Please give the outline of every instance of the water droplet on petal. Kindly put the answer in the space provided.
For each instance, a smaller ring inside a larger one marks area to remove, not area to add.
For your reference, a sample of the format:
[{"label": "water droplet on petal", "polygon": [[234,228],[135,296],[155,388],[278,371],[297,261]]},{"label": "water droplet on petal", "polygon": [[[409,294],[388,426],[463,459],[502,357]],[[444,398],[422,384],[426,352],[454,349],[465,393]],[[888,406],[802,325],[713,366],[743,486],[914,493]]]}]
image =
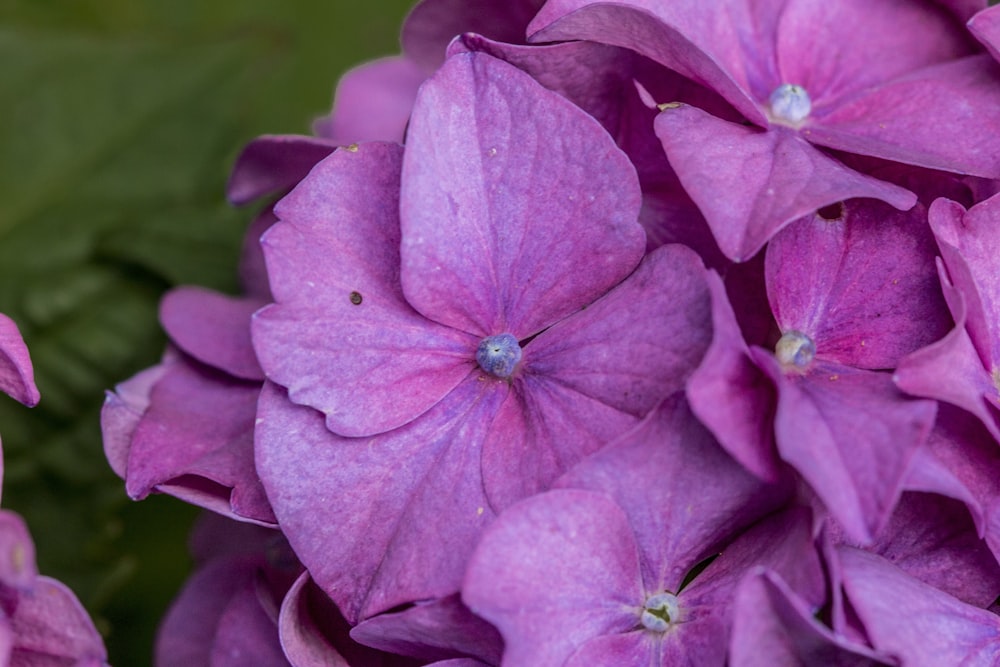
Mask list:
[{"label": "water droplet on petal", "polygon": [[814,342],[804,333],[794,330],[789,330],[782,335],[775,347],[775,355],[779,362],[785,370],[806,371],[811,364],[815,356],[816,350]]},{"label": "water droplet on petal", "polygon": [[505,379],[510,378],[522,356],[522,351],[517,339],[513,334],[504,333],[484,338],[478,346],[476,357],[477,362],[484,371],[498,378]]},{"label": "water droplet on petal", "polygon": [[643,627],[649,630],[662,633],[669,629],[670,625],[677,622],[680,616],[680,610],[677,597],[670,593],[663,592],[652,595],[646,600],[640,617],[640,621]]},{"label": "water droplet on petal", "polygon": [[769,98],[769,118],[773,122],[798,128],[811,112],[811,100],[807,91],[801,86],[793,84],[783,84],[772,92]]}]

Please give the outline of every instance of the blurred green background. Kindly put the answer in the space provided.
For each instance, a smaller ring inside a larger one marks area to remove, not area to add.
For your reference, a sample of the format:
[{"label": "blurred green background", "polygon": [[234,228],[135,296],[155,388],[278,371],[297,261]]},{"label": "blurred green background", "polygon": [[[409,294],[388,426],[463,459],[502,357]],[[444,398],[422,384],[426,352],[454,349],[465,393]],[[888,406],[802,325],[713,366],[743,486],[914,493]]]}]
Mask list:
[{"label": "blurred green background", "polygon": [[32,411],[0,396],[0,428],[4,453],[3,506],[25,515],[36,541],[40,571],[65,581],[76,591],[104,634],[114,666],[149,665],[156,624],[189,571],[186,534],[197,511],[163,495],[133,504],[104,460],[98,418],[105,390],[159,359],[165,340],[155,317],[160,294],[173,285],[195,283],[234,293],[240,238],[254,210],[232,210],[224,200],[224,184],[234,159],[245,142],[261,133],[308,133],[312,119],[328,111],[337,77],[347,68],[363,60],[398,51],[398,29],[410,1],[388,0],[368,4],[341,0],[0,0],[0,310],[17,320],[31,351],[42,402]]}]

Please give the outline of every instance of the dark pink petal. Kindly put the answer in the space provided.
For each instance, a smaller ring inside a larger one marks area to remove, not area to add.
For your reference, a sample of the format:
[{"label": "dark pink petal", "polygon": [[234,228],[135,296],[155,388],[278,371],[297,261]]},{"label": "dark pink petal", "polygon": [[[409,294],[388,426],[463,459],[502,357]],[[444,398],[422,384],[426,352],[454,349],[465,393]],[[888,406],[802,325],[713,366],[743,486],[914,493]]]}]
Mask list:
[{"label": "dark pink petal", "polygon": [[503,651],[503,641],[494,627],[471,612],[462,602],[457,593],[441,599],[421,602],[401,611],[382,614],[361,622],[351,630],[351,637],[356,641],[391,653],[410,656],[427,660],[440,660],[456,656],[475,657],[488,664],[498,665]]},{"label": "dark pink petal", "polygon": [[556,486],[588,489],[610,495],[629,517],[638,547],[643,580],[649,590],[677,591],[688,571],[748,525],[774,509],[788,496],[788,488],[783,485],[764,486],[726,454],[689,411],[682,396],[677,395],[663,403],[641,426],[582,462],[559,480]]},{"label": "dark pink petal", "polygon": [[760,567],[750,571],[740,583],[735,599],[729,657],[731,667],[764,667],[810,665],[822,665],[830,667],[871,667],[875,665],[892,664],[890,657],[884,655],[885,663],[868,647],[852,642],[819,623],[814,616],[814,610],[792,590],[782,578],[772,571]]},{"label": "dark pink petal", "polygon": [[936,200],[929,211],[929,219],[952,284],[962,293],[967,310],[965,325],[985,367],[991,371],[1000,367],[1000,277],[997,270],[997,259],[1000,255],[1000,195],[996,195],[965,211],[959,203],[943,199]]},{"label": "dark pink petal", "polygon": [[932,168],[991,178],[1000,177],[1000,139],[997,132],[988,129],[1000,126],[1000,66],[987,55],[978,55],[928,67],[877,87],[837,106],[804,131],[810,141],[830,148]]},{"label": "dark pink petal", "polygon": [[932,402],[907,399],[893,385],[889,375],[820,361],[805,375],[784,374],[773,357],[756,347],[752,352],[756,362],[777,383],[779,399],[775,421],[776,440],[780,456],[800,473],[852,538],[868,544],[888,519],[901,491],[912,456],[926,439],[934,420],[936,405]]},{"label": "dark pink petal", "polygon": [[402,284],[408,301],[426,317],[482,337],[509,331],[520,339],[530,335],[588,304],[632,272],[642,255],[646,241],[638,219],[640,194],[633,166],[597,122],[557,94],[544,89],[522,71],[484,54],[471,53],[454,55],[425,85],[415,108],[404,163],[401,197],[402,247]]},{"label": "dark pink petal", "polygon": [[451,594],[458,589],[466,560],[480,532],[495,517],[484,495],[480,473],[480,452],[487,431],[508,391],[506,383],[497,379],[483,383],[471,376],[419,419],[390,432],[369,438],[342,438],[325,429],[321,413],[290,403],[281,388],[266,384],[259,403],[256,450],[258,470],[287,538],[320,587],[334,600],[351,623],[404,603]]},{"label": "dark pink petal", "polygon": [[132,436],[126,479],[126,490],[132,498],[138,499],[157,489],[239,519],[271,524],[274,517],[254,468],[253,455],[253,429],[260,383],[240,382],[182,359],[169,367],[152,388],[149,406],[141,418]]},{"label": "dark pink petal", "polygon": [[401,38],[404,53],[429,72],[436,70],[444,62],[446,48],[453,38],[463,33],[478,33],[496,41],[520,44],[524,42],[526,26],[545,0],[421,0],[411,11],[404,23]]},{"label": "dark pink petal", "polygon": [[34,381],[32,363],[26,346],[15,322],[4,314],[0,313],[0,392],[7,394],[25,405],[33,406],[38,403],[40,396]]},{"label": "dark pink petal", "polygon": [[[970,30],[987,48],[996,60],[1000,61],[1000,10],[993,7],[977,14],[969,21],[968,26]],[[976,2],[981,5],[981,0],[968,0],[968,2]]]},{"label": "dark pink petal", "polygon": [[160,305],[160,320],[166,332],[180,349],[203,363],[241,379],[262,381],[264,377],[256,358],[250,338],[250,316],[266,303],[258,299],[232,297],[203,288],[191,286],[176,288],[165,295]]},{"label": "dark pink petal", "polygon": [[106,664],[107,654],[101,637],[87,613],[72,591],[60,582],[45,576],[38,576],[31,590],[19,593],[16,610],[10,618],[14,639],[10,665],[71,665],[78,664],[97,667]]},{"label": "dark pink petal", "polygon": [[418,89],[426,78],[426,73],[412,60],[404,56],[384,58],[365,63],[346,72],[339,81],[331,114],[315,123],[314,129],[318,135],[336,144],[347,144],[377,140],[403,142],[404,134]]},{"label": "dark pink petal", "polygon": [[403,297],[399,281],[398,183],[401,148],[387,144],[365,144],[355,152],[342,149],[319,165],[304,182],[274,208],[282,222],[266,233],[263,242],[276,303],[255,315],[252,332],[258,356],[268,378],[288,388],[291,400],[322,410],[332,431],[350,436],[378,433],[403,425],[426,411],[471,373],[479,339],[429,321],[414,311]]},{"label": "dark pink petal", "polygon": [[242,205],[268,194],[283,192],[291,188],[307,175],[314,165],[323,159],[336,149],[336,143],[326,139],[295,135],[264,135],[250,142],[241,153],[234,166],[227,187],[227,195],[230,202],[236,205]]},{"label": "dark pink petal", "polygon": [[842,546],[840,550],[846,592],[860,617],[875,649],[894,655],[904,664],[919,667],[935,665],[954,665],[983,666],[994,665],[1000,657],[1000,618],[985,610],[967,604],[910,576],[878,556]]},{"label": "dark pink petal", "polygon": [[511,507],[483,535],[471,559],[462,589],[463,600],[476,613],[497,626],[505,640],[504,664],[522,667],[560,667],[582,642],[600,635],[628,632],[637,627],[644,598],[637,547],[626,515],[604,494],[572,489],[563,489],[539,494]]},{"label": "dark pink petal", "polygon": [[893,369],[903,356],[944,336],[952,324],[934,266],[935,246],[921,205],[904,214],[872,200],[850,200],[830,208],[842,213],[836,217],[825,210],[791,224],[773,238],[766,251],[768,294],[774,315],[782,331],[794,330],[804,333],[814,341],[817,357],[864,369]]},{"label": "dark pink petal", "polygon": [[4,587],[25,591],[31,588],[38,575],[36,564],[34,544],[23,518],[14,512],[7,510],[0,510],[0,583]]},{"label": "dark pink petal", "polygon": [[179,354],[168,348],[164,361],[160,364],[144,370],[131,378],[117,385],[114,392],[107,392],[100,416],[104,450],[107,459],[113,471],[122,479],[126,478],[129,454],[135,429],[149,406],[150,394],[155,384],[177,360]]},{"label": "dark pink petal", "polygon": [[764,131],[721,120],[691,106],[681,105],[664,110],[656,119],[655,128],[669,159],[681,182],[705,216],[723,253],[734,260],[748,260],[779,230],[792,221],[828,205],[854,196],[880,199],[901,210],[910,209],[917,200],[913,194],[896,186],[852,171],[807,143],[799,133],[783,126]]},{"label": "dark pink petal", "polygon": [[713,335],[711,344],[701,364],[690,377],[686,391],[691,410],[712,433],[727,452],[749,471],[763,480],[773,482],[779,478],[780,468],[773,437],[773,420],[776,398],[772,382],[752,361],[721,280],[714,272],[707,276],[712,298]]},{"label": "dark pink petal", "polygon": [[249,575],[241,583],[230,598],[219,619],[210,655],[210,664],[214,667],[285,667],[290,665],[278,640],[278,629],[274,619],[269,616],[258,596],[259,581],[254,577]]}]

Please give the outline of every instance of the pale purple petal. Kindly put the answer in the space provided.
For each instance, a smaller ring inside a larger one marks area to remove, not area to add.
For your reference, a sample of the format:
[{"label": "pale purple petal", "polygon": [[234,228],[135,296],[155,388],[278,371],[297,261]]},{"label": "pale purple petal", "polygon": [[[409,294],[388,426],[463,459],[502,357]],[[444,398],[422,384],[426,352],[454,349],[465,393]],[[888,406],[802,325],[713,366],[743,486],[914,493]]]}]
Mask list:
[{"label": "pale purple petal", "polygon": [[277,220],[273,213],[273,207],[266,207],[254,220],[248,228],[244,238],[239,267],[239,272],[242,286],[247,297],[260,299],[269,302],[273,301],[270,288],[263,251],[260,243],[260,239],[264,232],[272,226]]},{"label": "pale purple petal", "polygon": [[167,334],[179,348],[199,361],[241,379],[262,381],[264,377],[252,346],[250,335],[251,315],[266,304],[260,299],[231,297],[202,287],[186,286],[174,289],[166,294],[160,304],[160,320]]},{"label": "pale purple petal", "polygon": [[0,392],[7,394],[16,400],[28,406],[33,406],[38,403],[40,396],[34,381],[33,369],[29,353],[18,328],[15,322],[4,314],[0,313]]},{"label": "pale purple petal", "polygon": [[408,301],[428,318],[483,337],[509,331],[519,338],[527,337],[593,301],[632,272],[642,255],[646,240],[638,219],[640,194],[633,166],[597,122],[557,94],[544,89],[523,72],[485,54],[471,53],[454,55],[425,85],[415,108],[404,163],[401,197],[402,239],[402,282]]},{"label": "pale purple petal", "polygon": [[455,594],[441,599],[421,602],[401,611],[382,614],[363,621],[352,629],[350,634],[355,641],[396,654],[411,656],[427,660],[441,660],[454,657],[475,657],[489,664],[499,664],[503,650],[503,642],[497,630],[491,625],[471,612],[462,602],[459,596]]},{"label": "pale purple petal", "polygon": [[176,361],[179,354],[168,348],[162,363],[144,370],[127,380],[117,385],[114,392],[107,392],[101,414],[101,427],[105,455],[113,471],[122,479],[126,479],[129,453],[134,432],[149,405],[151,389]]},{"label": "pale purple petal", "polygon": [[934,419],[936,406],[933,402],[908,399],[895,388],[889,374],[854,369],[843,365],[817,361],[807,374],[783,373],[772,356],[756,347],[752,352],[757,363],[777,384],[779,397],[775,423],[776,439],[780,455],[804,477],[826,506],[852,537],[862,543],[868,543],[888,519],[901,491],[912,456],[929,434]]},{"label": "pale purple petal", "polygon": [[266,611],[259,596],[258,588],[261,583],[253,576],[247,576],[235,590],[219,618],[210,654],[210,664],[214,667],[289,667],[289,663],[278,640],[278,629],[274,619]]},{"label": "pale purple petal", "polygon": [[794,131],[780,126],[764,131],[721,120],[691,106],[682,105],[665,109],[656,119],[656,132],[678,177],[705,216],[723,253],[735,260],[749,259],[779,230],[792,221],[825,206],[853,197],[868,197],[880,199],[901,210],[909,209],[917,200],[913,194],[896,186],[853,171],[813,147]]},{"label": "pale purple petal", "polygon": [[349,667],[350,663],[341,655],[320,626],[336,625],[339,633],[346,637],[348,626],[328,601],[329,609],[325,609],[323,614],[312,613],[311,604],[317,596],[309,594],[314,586],[307,572],[303,572],[286,594],[281,606],[279,618],[279,634],[282,647],[290,662],[297,667]]},{"label": "pale purple petal", "polygon": [[398,180],[401,148],[387,144],[364,144],[355,152],[343,148],[318,166],[304,182],[274,208],[282,222],[272,227],[263,240],[276,303],[255,315],[251,329],[257,354],[268,378],[288,388],[291,400],[322,410],[332,431],[351,436],[382,432],[403,425],[426,411],[464,379],[474,369],[477,338],[430,322],[414,311],[402,296],[399,278]]},{"label": "pale purple petal", "polygon": [[838,217],[825,210],[797,221],[779,232],[767,247],[766,265],[769,300],[780,330],[804,332],[815,344],[817,357],[859,368],[893,369],[903,356],[944,336],[952,324],[934,266],[935,247],[922,205],[904,214],[872,200],[851,200],[837,205]]},{"label": "pale purple petal", "polygon": [[230,202],[236,205],[243,205],[267,194],[278,193],[288,190],[308,174],[312,167],[336,149],[336,143],[326,139],[295,135],[265,135],[253,140],[243,149],[234,166],[227,187],[227,195]]},{"label": "pale purple petal", "polygon": [[463,600],[473,611],[497,626],[505,640],[504,665],[523,667],[561,667],[579,644],[598,635],[628,632],[636,627],[644,598],[637,547],[626,515],[604,494],[564,488],[537,495],[509,508],[483,535],[471,559],[462,589]]},{"label": "pale purple petal", "polygon": [[990,612],[967,604],[910,576],[878,556],[842,546],[839,551],[843,566],[844,586],[852,604],[861,618],[875,648],[897,656],[904,664],[916,667],[930,667],[944,664],[988,667],[1000,660],[1000,618]]},{"label": "pale purple petal", "polygon": [[809,140],[830,148],[922,166],[991,178],[1000,177],[1000,133],[987,129],[1000,127],[1000,65],[985,54],[935,65],[879,86],[836,107],[815,122],[807,131]]},{"label": "pale purple petal", "polygon": [[779,478],[780,468],[773,436],[773,418],[776,400],[773,384],[751,359],[722,282],[714,272],[707,276],[712,299],[713,338],[701,364],[692,375],[686,388],[687,397],[693,412],[727,451],[749,471],[766,481],[775,481]]},{"label": "pale purple petal", "polygon": [[481,530],[495,517],[483,493],[479,455],[486,432],[508,390],[505,381],[494,380],[488,385],[471,376],[419,419],[393,431],[368,438],[342,438],[325,429],[321,413],[290,403],[282,390],[268,383],[261,395],[256,432],[257,467],[283,531],[316,582],[338,604],[348,621],[355,622],[405,602],[448,595],[458,590],[466,560]]},{"label": "pale purple petal", "polygon": [[377,140],[403,142],[404,134],[418,88],[426,78],[426,73],[412,60],[404,56],[383,58],[362,64],[346,72],[339,81],[331,114],[314,123],[314,130],[319,136],[336,144],[346,144]]}]

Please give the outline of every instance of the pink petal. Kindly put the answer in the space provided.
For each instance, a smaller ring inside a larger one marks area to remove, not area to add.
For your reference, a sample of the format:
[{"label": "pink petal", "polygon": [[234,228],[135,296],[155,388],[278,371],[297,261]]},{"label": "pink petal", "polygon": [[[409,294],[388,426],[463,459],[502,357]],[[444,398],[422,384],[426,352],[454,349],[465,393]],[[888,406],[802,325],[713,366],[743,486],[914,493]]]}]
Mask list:
[{"label": "pink petal", "polygon": [[[1000,61],[1000,10],[991,8],[980,12],[969,21],[968,28],[987,48],[996,60]],[[974,2],[980,5],[985,4],[980,0],[966,0],[970,3]]]}]

